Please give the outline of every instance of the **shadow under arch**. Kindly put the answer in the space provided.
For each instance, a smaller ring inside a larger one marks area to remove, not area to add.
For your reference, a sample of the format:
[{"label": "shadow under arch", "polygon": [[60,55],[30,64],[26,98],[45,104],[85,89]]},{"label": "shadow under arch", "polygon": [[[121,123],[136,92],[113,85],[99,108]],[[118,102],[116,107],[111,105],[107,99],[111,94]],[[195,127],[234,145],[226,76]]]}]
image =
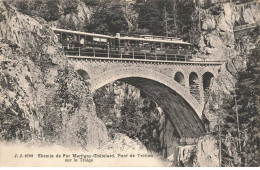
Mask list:
[{"label": "shadow under arch", "polygon": [[203,89],[205,90],[209,88],[211,83],[211,81],[214,76],[213,74],[209,72],[205,72],[202,77],[203,77]]},{"label": "shadow under arch", "polygon": [[174,80],[181,84],[183,86],[185,86],[185,82],[183,73],[181,72],[176,72],[174,78]]},{"label": "shadow under arch", "polygon": [[209,72],[205,72],[202,77],[203,79],[203,86],[204,96],[204,100],[207,101],[209,97],[210,86],[211,84],[212,78],[214,78],[214,75],[213,74]]},{"label": "shadow under arch", "polygon": [[82,69],[78,69],[77,72],[84,80],[86,80],[90,79],[90,77],[88,73],[84,70]]},{"label": "shadow under arch", "polygon": [[189,83],[190,91],[191,95],[195,97],[198,101],[200,101],[200,97],[199,86],[199,78],[197,74],[198,73],[192,72],[191,72],[189,76]]},{"label": "shadow under arch", "polygon": [[205,132],[204,127],[200,119],[198,114],[201,110],[199,103],[192,97],[188,90],[170,77],[154,71],[152,70],[141,68],[139,66],[138,71],[136,69],[124,68],[119,68],[96,75],[96,77],[92,77],[89,81],[92,86],[91,89],[92,93],[97,89],[109,83],[116,81],[121,81],[127,83],[136,87],[140,89],[160,106],[178,132],[180,138],[198,138]]}]

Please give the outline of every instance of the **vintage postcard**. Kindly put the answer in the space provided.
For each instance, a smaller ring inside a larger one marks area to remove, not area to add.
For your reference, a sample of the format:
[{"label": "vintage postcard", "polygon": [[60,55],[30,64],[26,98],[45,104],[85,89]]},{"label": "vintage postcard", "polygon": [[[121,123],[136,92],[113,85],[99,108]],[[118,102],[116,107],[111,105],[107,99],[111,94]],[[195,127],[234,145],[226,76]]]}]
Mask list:
[{"label": "vintage postcard", "polygon": [[259,80],[260,74],[259,39],[260,5],[258,0],[0,0],[0,167],[7,167],[118,167],[260,167],[259,149],[260,133]]}]

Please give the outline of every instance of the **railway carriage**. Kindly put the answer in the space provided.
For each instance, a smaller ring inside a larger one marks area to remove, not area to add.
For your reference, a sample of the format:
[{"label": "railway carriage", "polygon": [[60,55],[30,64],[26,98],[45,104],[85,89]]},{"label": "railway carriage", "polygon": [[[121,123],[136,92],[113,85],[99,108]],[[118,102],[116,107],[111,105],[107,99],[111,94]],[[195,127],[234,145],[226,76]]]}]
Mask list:
[{"label": "railway carriage", "polygon": [[183,61],[190,60],[192,55],[191,52],[191,44],[180,39],[175,37],[168,37],[148,35],[142,35],[139,37],[134,37],[122,36],[118,33],[114,36],[90,33],[60,29],[53,28],[54,33],[55,32],[67,55],[77,56],[78,55],[82,56],[95,57],[123,58],[128,59],[156,60],[179,61]]}]

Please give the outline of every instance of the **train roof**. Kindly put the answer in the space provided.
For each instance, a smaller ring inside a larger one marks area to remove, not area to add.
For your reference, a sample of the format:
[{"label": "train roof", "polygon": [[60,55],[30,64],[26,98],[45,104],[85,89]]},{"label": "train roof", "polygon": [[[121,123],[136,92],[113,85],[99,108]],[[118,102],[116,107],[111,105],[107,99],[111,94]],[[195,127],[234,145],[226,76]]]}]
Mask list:
[{"label": "train roof", "polygon": [[[138,37],[121,36],[118,37],[115,37],[123,40],[134,40],[141,41],[156,42],[169,43],[178,44],[191,45],[190,43],[182,41],[183,40],[177,39],[172,40],[158,39],[154,39]],[[77,31],[69,30],[64,29],[52,28],[53,31],[56,31],[68,33],[82,35],[87,35],[96,37],[107,38],[111,39],[116,38],[113,36],[106,35],[100,34],[90,33]],[[149,35],[147,36],[151,36],[153,35]],[[141,35],[144,36],[146,35]],[[168,37],[171,38],[173,37]]]},{"label": "train roof", "polygon": [[185,42],[181,40],[176,40],[178,39],[174,40],[165,40],[161,39],[163,40],[155,39],[140,38],[134,37],[130,37],[126,36],[122,37],[123,36],[119,37],[119,39],[126,40],[134,40],[141,41],[156,42],[169,43],[178,44],[191,45],[191,43]]},{"label": "train roof", "polygon": [[168,37],[164,36],[150,35],[140,35],[141,38],[150,39],[156,39],[161,38],[158,40],[183,40],[181,38],[175,37]]},{"label": "train roof", "polygon": [[114,37],[106,35],[101,34],[89,33],[77,31],[69,30],[64,29],[52,28],[53,31],[56,31],[68,33],[82,35],[86,35],[98,37],[107,38],[112,38],[110,39],[114,38]]}]

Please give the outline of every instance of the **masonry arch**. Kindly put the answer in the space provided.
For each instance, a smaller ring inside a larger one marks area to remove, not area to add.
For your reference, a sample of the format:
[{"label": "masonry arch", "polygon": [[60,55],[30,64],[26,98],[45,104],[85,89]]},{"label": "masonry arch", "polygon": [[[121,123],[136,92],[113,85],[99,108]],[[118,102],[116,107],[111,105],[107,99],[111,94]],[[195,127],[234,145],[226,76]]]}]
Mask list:
[{"label": "masonry arch", "polygon": [[181,72],[176,72],[174,78],[174,80],[183,86],[185,86],[185,82],[183,73]]},{"label": "masonry arch", "polygon": [[77,72],[84,80],[86,80],[90,79],[90,77],[88,73],[84,70],[82,69],[78,69]]},{"label": "masonry arch", "polygon": [[103,86],[116,80],[121,81],[137,87],[140,89],[160,106],[168,117],[172,124],[176,129],[178,133],[181,138],[196,138],[202,135],[205,131],[200,118],[202,111],[202,107],[194,97],[190,94],[188,90],[170,77],[154,70],[140,67],[136,67],[132,67],[122,68],[116,68],[99,74],[92,77],[88,81],[90,85],[90,90],[93,92]]},{"label": "masonry arch", "polygon": [[204,73],[202,77],[203,81],[203,88],[205,101],[208,100],[209,94],[209,90],[212,79],[214,76],[211,72],[208,72]]},{"label": "masonry arch", "polygon": [[191,72],[189,76],[189,86],[191,95],[195,98],[196,98],[197,101],[200,101],[200,97],[199,86],[199,78],[197,74],[198,73],[192,72]]}]

